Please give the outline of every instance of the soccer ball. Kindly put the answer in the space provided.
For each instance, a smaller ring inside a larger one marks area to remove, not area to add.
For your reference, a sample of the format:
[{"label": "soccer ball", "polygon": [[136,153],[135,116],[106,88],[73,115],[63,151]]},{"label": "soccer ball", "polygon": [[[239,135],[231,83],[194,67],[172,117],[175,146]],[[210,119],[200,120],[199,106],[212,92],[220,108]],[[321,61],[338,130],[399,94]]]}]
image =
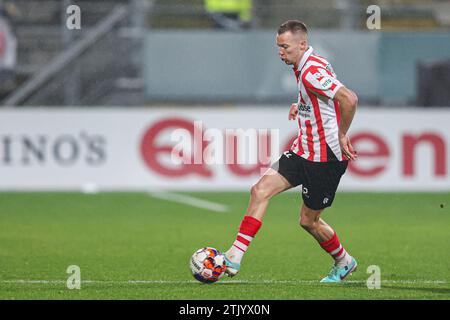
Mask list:
[{"label": "soccer ball", "polygon": [[205,247],[196,251],[192,256],[190,260],[190,268],[194,278],[201,282],[206,283],[213,283],[217,281],[224,275],[226,268],[225,259],[224,255],[214,248],[210,247]]}]

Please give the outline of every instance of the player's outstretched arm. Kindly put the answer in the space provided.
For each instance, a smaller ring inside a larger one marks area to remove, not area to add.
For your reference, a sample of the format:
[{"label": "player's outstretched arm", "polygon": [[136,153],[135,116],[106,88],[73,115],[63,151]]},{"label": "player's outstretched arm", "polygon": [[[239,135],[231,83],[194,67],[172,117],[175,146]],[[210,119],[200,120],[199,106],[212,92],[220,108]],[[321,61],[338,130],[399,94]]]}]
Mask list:
[{"label": "player's outstretched arm", "polygon": [[355,93],[344,86],[343,86],[335,93],[334,100],[338,101],[340,106],[340,110],[341,116],[339,128],[339,138],[341,149],[344,155],[350,160],[357,160],[357,155],[351,144],[351,143],[347,135],[349,129],[356,111],[358,101],[358,97]]}]

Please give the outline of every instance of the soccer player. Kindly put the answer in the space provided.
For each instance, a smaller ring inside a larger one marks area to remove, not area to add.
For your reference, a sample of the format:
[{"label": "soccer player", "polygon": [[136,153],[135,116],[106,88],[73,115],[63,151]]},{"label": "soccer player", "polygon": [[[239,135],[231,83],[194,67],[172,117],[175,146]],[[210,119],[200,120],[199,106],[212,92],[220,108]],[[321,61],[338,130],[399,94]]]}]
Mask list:
[{"label": "soccer player", "polygon": [[278,28],[276,40],[280,59],[288,65],[292,66],[297,80],[299,93],[297,102],[291,105],[288,116],[288,120],[298,120],[299,130],[298,137],[293,143],[290,150],[284,152],[281,156],[251,189],[250,199],[247,211],[242,221],[235,241],[225,254],[228,276],[235,276],[238,272],[245,252],[261,226],[269,200],[272,196],[301,184],[303,202],[300,212],[300,226],[315,238],[319,244],[335,261],[328,275],[323,278],[320,282],[339,282],[356,269],[358,262],[346,251],[334,229],[321,218],[321,214],[325,208],[331,206],[341,177],[345,172],[348,162],[357,159],[357,155],[352,146],[347,134],[355,113],[358,100],[356,94],[344,86],[337,78],[329,62],[322,57],[314,54],[313,49],[308,43],[308,30],[304,23],[296,20],[288,20]]}]

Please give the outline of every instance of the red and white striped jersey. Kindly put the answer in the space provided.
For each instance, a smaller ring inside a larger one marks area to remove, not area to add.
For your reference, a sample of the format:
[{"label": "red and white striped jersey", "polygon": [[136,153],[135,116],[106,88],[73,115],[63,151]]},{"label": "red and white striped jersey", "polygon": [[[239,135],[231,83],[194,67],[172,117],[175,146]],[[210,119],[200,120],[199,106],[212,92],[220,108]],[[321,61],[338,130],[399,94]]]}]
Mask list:
[{"label": "red and white striped jersey", "polygon": [[297,80],[299,93],[298,100],[298,116],[299,132],[298,137],[291,146],[291,150],[297,154],[308,160],[317,162],[338,161],[347,160],[342,155],[338,138],[338,131],[340,116],[339,103],[333,100],[336,93],[343,85],[338,81],[334,72],[329,62],[323,58],[313,54],[313,48],[310,46],[303,56],[297,70],[294,70]]}]

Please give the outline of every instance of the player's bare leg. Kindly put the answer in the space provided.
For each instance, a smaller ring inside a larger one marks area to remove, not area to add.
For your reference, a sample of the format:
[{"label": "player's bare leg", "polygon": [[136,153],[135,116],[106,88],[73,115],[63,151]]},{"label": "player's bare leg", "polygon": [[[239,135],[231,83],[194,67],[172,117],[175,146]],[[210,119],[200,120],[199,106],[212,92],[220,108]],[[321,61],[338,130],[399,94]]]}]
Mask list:
[{"label": "player's bare leg", "polygon": [[312,235],[319,243],[330,240],[334,234],[334,230],[324,221],[320,218],[320,214],[321,214],[323,210],[314,210],[309,208],[303,204],[301,208],[300,221],[300,226]]},{"label": "player's bare leg", "polygon": [[246,214],[260,221],[262,221],[264,217],[270,198],[292,187],[286,179],[277,172],[270,167],[268,170],[260,179],[256,184],[252,186],[251,190],[249,203]]},{"label": "player's bare leg", "polygon": [[227,261],[227,273],[229,276],[233,276],[237,274],[239,270],[241,261],[250,243],[260,228],[270,199],[277,194],[282,192],[292,187],[286,179],[277,172],[270,168],[251,189],[249,204],[245,215],[241,223],[237,237],[233,244],[225,254]]},{"label": "player's bare leg", "polygon": [[308,208],[304,203],[301,208],[300,221],[300,225],[317,240],[322,248],[331,255],[335,262],[332,269],[327,277],[323,278],[321,282],[338,282],[344,279],[349,274],[355,270],[357,265],[356,261],[353,257],[349,255],[341,244],[334,229],[319,217],[323,210],[315,210]]}]

